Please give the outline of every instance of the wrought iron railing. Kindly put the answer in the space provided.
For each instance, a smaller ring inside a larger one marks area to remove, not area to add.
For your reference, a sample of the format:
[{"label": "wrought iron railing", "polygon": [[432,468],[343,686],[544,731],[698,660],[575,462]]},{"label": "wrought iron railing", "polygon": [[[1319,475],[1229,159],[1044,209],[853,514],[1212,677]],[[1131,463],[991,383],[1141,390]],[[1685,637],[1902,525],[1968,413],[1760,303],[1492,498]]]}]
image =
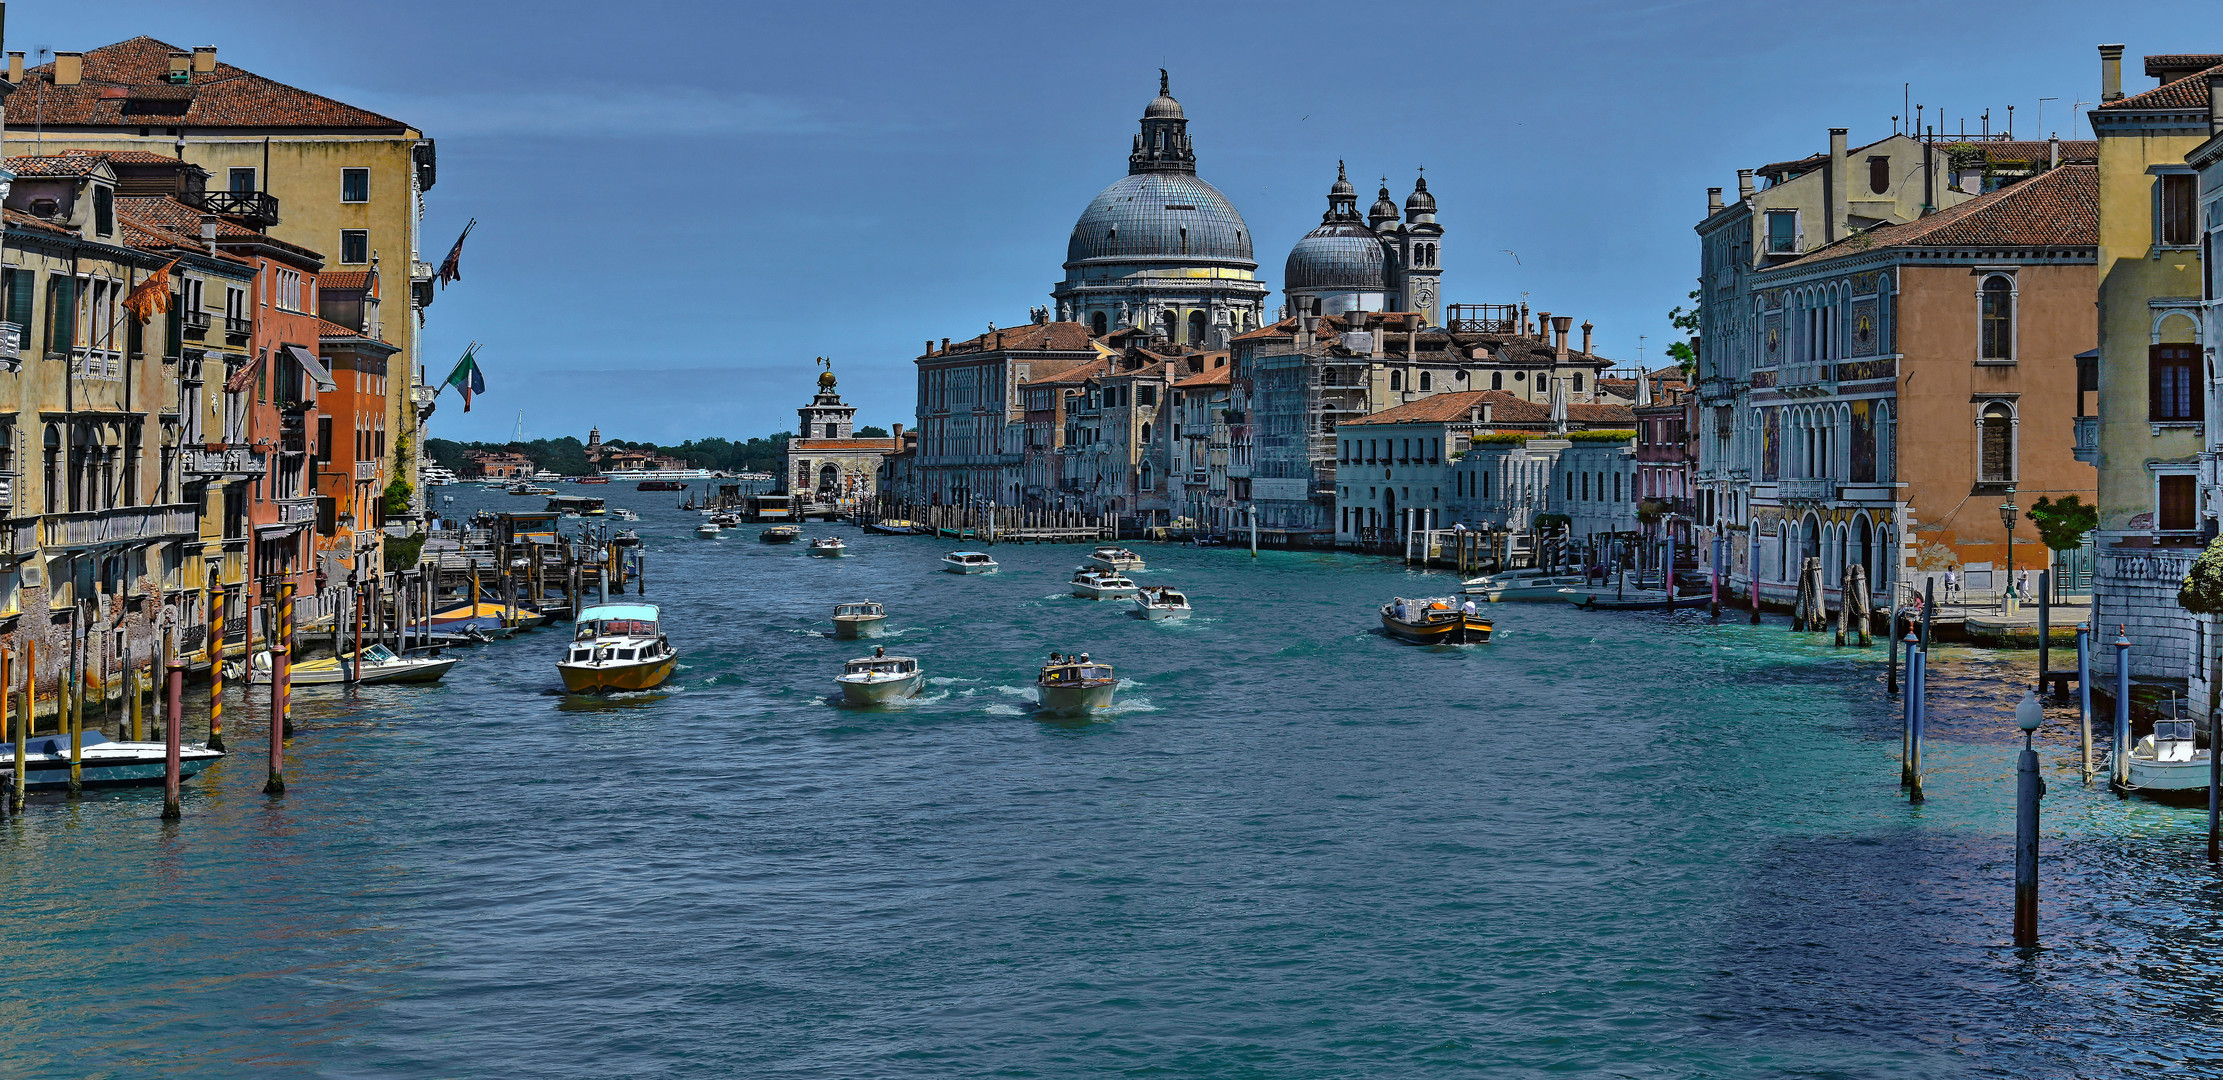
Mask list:
[{"label": "wrought iron railing", "polygon": [[260,192],[237,192],[219,190],[184,196],[183,200],[209,213],[228,215],[265,228],[279,223],[279,200],[274,196]]}]

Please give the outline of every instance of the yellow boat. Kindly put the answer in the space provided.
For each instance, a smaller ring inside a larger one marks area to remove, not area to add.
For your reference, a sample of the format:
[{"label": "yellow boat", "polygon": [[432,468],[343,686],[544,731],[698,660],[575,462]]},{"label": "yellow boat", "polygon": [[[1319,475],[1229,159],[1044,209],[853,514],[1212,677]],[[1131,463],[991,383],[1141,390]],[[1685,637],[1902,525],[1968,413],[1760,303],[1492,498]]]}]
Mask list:
[{"label": "yellow boat", "polygon": [[609,604],[585,608],[578,617],[574,639],[558,667],[568,692],[585,693],[613,690],[644,690],[656,687],[670,676],[676,665],[676,652],[659,629],[659,608],[649,604]]},{"label": "yellow boat", "polygon": [[1397,599],[1381,608],[1381,623],[1387,635],[1404,641],[1422,644],[1455,644],[1488,643],[1493,627],[1491,620],[1477,613],[1464,611],[1455,598]]}]

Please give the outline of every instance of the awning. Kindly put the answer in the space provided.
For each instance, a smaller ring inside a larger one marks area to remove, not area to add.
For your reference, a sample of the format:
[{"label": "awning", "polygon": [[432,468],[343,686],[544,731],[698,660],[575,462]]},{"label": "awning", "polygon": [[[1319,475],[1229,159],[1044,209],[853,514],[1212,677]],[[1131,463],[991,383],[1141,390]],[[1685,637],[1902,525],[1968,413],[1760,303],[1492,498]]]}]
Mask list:
[{"label": "awning", "polygon": [[303,347],[296,345],[286,345],[285,349],[293,357],[320,392],[335,392],[338,388],[324,364],[315,356]]}]

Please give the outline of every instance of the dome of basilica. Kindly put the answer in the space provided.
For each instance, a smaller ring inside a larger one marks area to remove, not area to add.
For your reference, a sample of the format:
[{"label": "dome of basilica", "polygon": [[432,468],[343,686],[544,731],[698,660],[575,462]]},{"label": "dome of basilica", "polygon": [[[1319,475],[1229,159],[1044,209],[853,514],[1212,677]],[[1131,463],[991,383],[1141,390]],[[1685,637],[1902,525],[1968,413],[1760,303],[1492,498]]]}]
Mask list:
[{"label": "dome of basilica", "polygon": [[1292,248],[1285,264],[1285,289],[1377,292],[1386,290],[1385,255],[1381,240],[1362,222],[1341,220],[1326,222],[1312,230]]},{"label": "dome of basilica", "polygon": [[1188,266],[1221,261],[1254,267],[1251,237],[1243,219],[1221,191],[1189,172],[1137,172],[1124,177],[1097,194],[1079,218],[1069,240],[1066,268],[1081,264],[1174,261]]}]

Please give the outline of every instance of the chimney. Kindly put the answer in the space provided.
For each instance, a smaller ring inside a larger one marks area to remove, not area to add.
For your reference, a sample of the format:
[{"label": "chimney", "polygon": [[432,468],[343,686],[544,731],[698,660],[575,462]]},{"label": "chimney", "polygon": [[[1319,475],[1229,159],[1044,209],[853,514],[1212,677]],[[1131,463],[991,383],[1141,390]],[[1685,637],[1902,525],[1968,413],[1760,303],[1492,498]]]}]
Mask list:
[{"label": "chimney", "polygon": [[2120,44],[2103,44],[2098,46],[2101,62],[2102,104],[2109,103],[2123,99],[2121,61],[2125,45]]},{"label": "chimney", "polygon": [[82,52],[56,52],[53,68],[53,81],[55,85],[79,85],[82,77]]},{"label": "chimney", "polygon": [[25,53],[20,51],[8,52],[8,68],[7,81],[13,84],[20,85],[24,78],[25,64]]},{"label": "chimney", "polygon": [[946,337],[946,336],[941,339],[941,350],[946,352],[949,346],[950,338]]},{"label": "chimney", "polygon": [[197,73],[207,73],[215,71],[216,65],[217,46],[196,46],[193,51],[192,70]]},{"label": "chimney", "polygon": [[924,349],[924,354],[930,355],[935,351],[934,340],[931,338],[925,340]]},{"label": "chimney", "polygon": [[1587,320],[1581,325],[1582,333],[1582,343],[1581,352],[1586,356],[1592,354],[1592,348],[1593,324]]},{"label": "chimney", "polygon": [[1707,207],[1709,215],[1720,211],[1724,205],[1722,187],[1708,187],[1707,192]]},{"label": "chimney", "polygon": [[900,444],[904,431],[904,425],[900,422],[892,424],[892,438]]},{"label": "chimney", "polygon": [[[2223,131],[2223,74],[2212,73],[2207,76],[2209,96],[2210,126],[2211,135]],[[2054,142],[2057,148],[2058,140]]]},{"label": "chimney", "polygon": [[1547,339],[1551,331],[1551,325],[1552,315],[1547,311],[1539,311],[1537,315],[1536,328],[1536,335]]},{"label": "chimney", "polygon": [[1748,199],[1755,193],[1754,170],[1750,169],[1739,169],[1738,174],[1738,187],[1740,199]]},{"label": "chimney", "polygon": [[1826,241],[1835,242],[1847,227],[1849,220],[1849,194],[1847,186],[1849,180],[1848,128],[1830,128],[1829,133],[1829,162],[1827,167],[1826,182],[1829,194],[1829,217],[1826,228]]},{"label": "chimney", "polygon": [[218,234],[219,217],[212,214],[202,214],[200,220],[200,236],[206,242],[213,244]]},{"label": "chimney", "polygon": [[[2057,168],[2060,163],[2060,141],[2056,133],[2048,138],[2049,168]],[[2214,91],[2211,83],[2211,112]]]},{"label": "chimney", "polygon": [[1570,316],[1556,316],[1553,320],[1553,327],[1555,334],[1555,347],[1557,360],[1563,362],[1567,359],[1569,336],[1574,319]]},{"label": "chimney", "polygon": [[176,77],[190,73],[192,63],[192,53],[182,51],[174,51],[169,54],[169,71],[174,81],[185,81]]}]

